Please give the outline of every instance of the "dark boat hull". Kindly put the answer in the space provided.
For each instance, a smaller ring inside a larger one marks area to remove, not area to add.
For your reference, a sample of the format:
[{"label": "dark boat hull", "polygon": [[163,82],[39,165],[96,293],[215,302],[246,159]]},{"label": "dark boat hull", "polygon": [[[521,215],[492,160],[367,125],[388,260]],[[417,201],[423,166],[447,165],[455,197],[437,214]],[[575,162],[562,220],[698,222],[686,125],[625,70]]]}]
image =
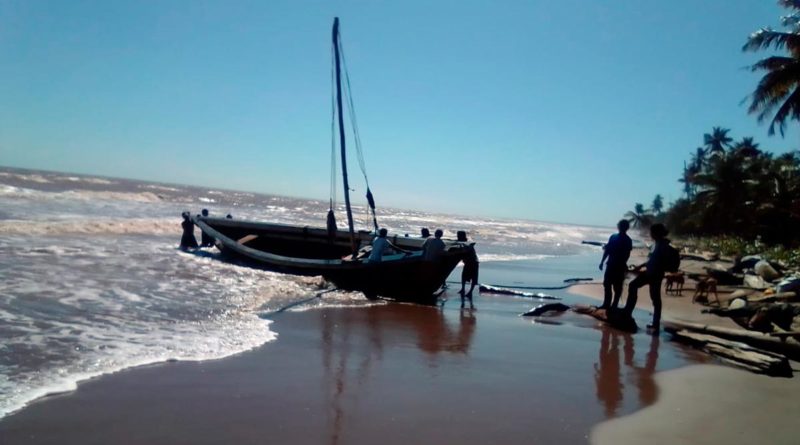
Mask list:
[{"label": "dark boat hull", "polygon": [[[229,258],[252,267],[298,275],[320,275],[342,289],[362,292],[369,298],[379,297],[430,304],[436,301],[435,295],[452,271],[467,253],[467,244],[446,240],[446,250],[434,261],[427,261],[422,258],[422,238],[390,237],[394,244],[413,253],[388,256],[382,262],[369,262],[345,259],[352,251],[349,232],[341,231],[330,237],[325,229],[214,218],[195,217],[195,222],[201,230],[215,239],[217,247]],[[357,243],[362,246],[369,245],[373,236],[366,232],[358,232]]]}]

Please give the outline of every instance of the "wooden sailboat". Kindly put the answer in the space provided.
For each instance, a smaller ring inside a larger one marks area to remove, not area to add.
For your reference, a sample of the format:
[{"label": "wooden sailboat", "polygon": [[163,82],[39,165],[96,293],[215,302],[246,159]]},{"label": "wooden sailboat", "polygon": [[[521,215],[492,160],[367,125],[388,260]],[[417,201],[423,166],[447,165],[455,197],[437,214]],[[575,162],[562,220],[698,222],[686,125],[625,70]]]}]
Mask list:
[{"label": "wooden sailboat", "polygon": [[[423,238],[390,237],[390,242],[408,252],[383,257],[381,262],[369,262],[360,250],[373,242],[374,231],[355,230],[350,201],[347,171],[344,120],[342,110],[342,84],[340,59],[339,22],[337,17],[333,25],[333,44],[335,75],[336,107],[338,118],[339,141],[348,225],[348,230],[337,230],[333,216],[333,199],[326,228],[319,228],[196,216],[194,220],[203,232],[215,239],[215,244],[227,257],[258,268],[299,275],[321,275],[341,289],[363,292],[369,299],[380,297],[424,303],[433,303],[436,299],[435,295],[455,267],[468,253],[469,246],[465,243],[445,239],[445,250],[433,260],[423,258]],[[375,229],[377,225],[372,194],[367,187],[367,198],[372,212]]]}]

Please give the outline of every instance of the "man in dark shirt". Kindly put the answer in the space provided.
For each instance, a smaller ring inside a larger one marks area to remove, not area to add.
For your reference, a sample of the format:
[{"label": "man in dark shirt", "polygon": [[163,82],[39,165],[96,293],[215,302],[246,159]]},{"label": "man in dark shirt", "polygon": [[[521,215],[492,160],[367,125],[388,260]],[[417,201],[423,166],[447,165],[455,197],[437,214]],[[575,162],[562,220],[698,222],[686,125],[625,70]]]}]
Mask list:
[{"label": "man in dark shirt", "polygon": [[[624,219],[618,222],[617,226],[619,233],[611,235],[607,243],[604,247],[604,252],[599,266],[599,270],[603,270],[604,261],[606,264],[606,269],[603,282],[604,288],[604,301],[600,308],[604,309],[617,308],[622,293],[622,289],[627,270],[627,264],[632,248],[632,242],[630,238],[627,234],[629,227],[629,222]],[[613,304],[612,301],[612,289],[613,291]]]},{"label": "man in dark shirt", "polygon": [[[479,261],[474,247],[474,243],[470,244],[466,244],[467,254],[463,260],[463,264],[460,295],[461,295],[461,306],[463,309],[465,302],[465,298],[468,298],[470,303],[470,307],[474,309],[473,299],[472,297],[475,286],[478,285],[479,265]],[[469,243],[465,231],[457,231],[457,240],[463,243]],[[465,286],[468,281],[472,284],[469,291],[465,293]]]},{"label": "man in dark shirt", "polygon": [[629,283],[629,288],[625,308],[626,312],[631,315],[636,305],[638,289],[648,284],[650,297],[653,305],[653,322],[647,326],[656,334],[659,332],[662,307],[661,294],[661,284],[668,266],[669,258],[670,240],[666,238],[669,230],[662,224],[658,223],[650,227],[650,236],[654,241],[654,245],[647,262],[633,269],[640,274]]}]

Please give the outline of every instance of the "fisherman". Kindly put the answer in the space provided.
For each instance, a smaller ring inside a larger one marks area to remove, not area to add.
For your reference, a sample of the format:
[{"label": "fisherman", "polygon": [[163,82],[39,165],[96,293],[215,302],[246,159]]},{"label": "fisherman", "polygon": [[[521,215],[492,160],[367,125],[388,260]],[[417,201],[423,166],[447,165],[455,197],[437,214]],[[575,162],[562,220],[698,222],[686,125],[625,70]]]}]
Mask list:
[{"label": "fisherman", "polygon": [[435,261],[439,256],[445,249],[445,245],[441,238],[443,235],[443,231],[437,228],[434,234],[435,238],[427,238],[423,245],[423,259],[430,261]]},{"label": "fisherman", "polygon": [[430,237],[431,235],[429,230],[427,227],[423,227],[421,230],[421,238],[426,239]]},{"label": "fisherman", "polygon": [[[201,231],[201,247],[210,247],[214,245],[214,238],[208,235],[205,231]],[[203,217],[208,217],[209,213],[208,209],[202,209],[201,213]]]},{"label": "fisherman", "polygon": [[[631,239],[627,234],[630,224],[628,220],[622,219],[617,224],[618,234],[612,234],[604,248],[604,252],[598,269],[603,270],[604,262],[606,263],[606,269],[603,282],[604,290],[604,299],[603,304],[598,308],[602,309],[617,308],[622,293],[623,285],[627,271],[627,260],[629,259],[632,248],[632,243]],[[612,289],[613,291],[613,304],[612,301]]]},{"label": "fisherman", "polygon": [[[474,309],[473,299],[472,297],[474,288],[478,283],[479,261],[473,244],[467,244],[466,248],[467,252],[466,257],[462,260],[464,264],[462,271],[460,296],[461,294],[461,307],[464,308],[465,297],[469,299],[470,307]],[[457,240],[464,243],[468,241],[465,231],[457,231]],[[470,290],[465,295],[465,286],[467,281],[471,282]]]},{"label": "fisherman", "polygon": [[629,283],[627,300],[624,311],[631,317],[637,302],[638,289],[647,285],[653,306],[653,320],[647,327],[655,333],[659,333],[662,307],[660,288],[665,273],[669,267],[671,246],[670,240],[666,238],[668,234],[667,228],[661,222],[650,227],[650,234],[655,243],[652,251],[647,262],[635,267],[633,271],[640,274]]},{"label": "fisherman", "polygon": [[186,211],[182,213],[183,221],[181,224],[183,229],[183,233],[180,244],[180,248],[185,251],[185,250],[194,249],[198,248],[198,244],[194,234],[194,224],[191,220],[190,216],[190,212]]},{"label": "fisherman", "polygon": [[381,262],[382,258],[385,253],[392,253],[392,251],[396,251],[410,254],[410,251],[400,248],[391,243],[387,238],[388,232],[386,228],[381,228],[378,232],[378,236],[373,240],[372,247],[368,260],[370,262]]}]

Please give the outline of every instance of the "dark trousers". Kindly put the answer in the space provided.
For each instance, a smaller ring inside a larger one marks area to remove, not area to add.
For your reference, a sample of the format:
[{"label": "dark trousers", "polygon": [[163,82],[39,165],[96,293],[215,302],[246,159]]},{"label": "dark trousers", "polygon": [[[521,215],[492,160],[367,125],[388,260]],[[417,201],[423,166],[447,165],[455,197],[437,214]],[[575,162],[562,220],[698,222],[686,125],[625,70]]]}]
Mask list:
[{"label": "dark trousers", "polygon": [[[621,296],[627,268],[624,264],[620,266],[607,265],[605,271],[603,284],[604,288],[604,300],[602,308],[617,307]],[[613,305],[612,302],[612,290],[613,292]]]},{"label": "dark trousers", "polygon": [[651,275],[647,273],[642,273],[628,284],[628,295],[625,307],[625,311],[631,315],[637,303],[638,289],[648,284],[650,297],[654,308],[653,321],[653,325],[660,325],[662,307],[661,294],[660,292],[663,275]]}]

